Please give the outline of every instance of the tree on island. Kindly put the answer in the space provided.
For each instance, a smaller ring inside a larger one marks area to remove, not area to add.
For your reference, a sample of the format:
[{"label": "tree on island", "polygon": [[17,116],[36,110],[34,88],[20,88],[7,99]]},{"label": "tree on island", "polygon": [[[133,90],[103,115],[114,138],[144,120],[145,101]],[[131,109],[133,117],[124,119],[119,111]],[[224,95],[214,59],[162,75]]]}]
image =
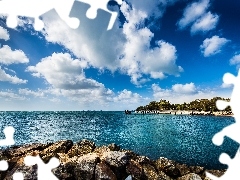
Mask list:
[{"label": "tree on island", "polygon": [[[197,99],[188,103],[184,102],[183,104],[171,104],[169,101],[162,99],[161,98],[159,102],[155,101],[151,101],[148,105],[136,107],[136,111],[155,111],[174,110],[186,110],[197,111],[214,112],[219,111],[216,106],[216,101],[219,100],[230,101],[230,99],[228,98],[215,97],[211,99]],[[225,110],[225,111],[230,112],[231,110],[230,106],[228,106]]]}]

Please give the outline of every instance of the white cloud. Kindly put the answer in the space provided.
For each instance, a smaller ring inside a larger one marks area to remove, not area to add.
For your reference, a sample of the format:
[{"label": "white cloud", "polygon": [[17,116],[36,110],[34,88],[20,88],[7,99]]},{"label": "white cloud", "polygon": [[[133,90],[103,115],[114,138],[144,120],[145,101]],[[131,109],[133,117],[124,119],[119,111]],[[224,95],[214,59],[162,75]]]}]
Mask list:
[{"label": "white cloud", "polygon": [[39,77],[43,77],[47,82],[55,88],[66,89],[88,89],[97,88],[101,86],[101,84],[96,81],[92,79],[87,79],[84,74],[83,69],[88,67],[86,60],[72,59],[70,54],[66,53],[53,53],[52,56],[47,57],[42,59],[40,62],[35,65],[37,66],[29,66],[26,71],[32,72],[32,75]]},{"label": "white cloud", "polygon": [[114,102],[121,103],[130,103],[130,104],[134,103],[138,103],[142,101],[143,99],[144,98],[137,93],[134,93],[131,91],[125,89],[123,90],[120,92],[119,92],[117,96],[113,98]]},{"label": "white cloud", "polygon": [[210,12],[207,13],[200,18],[192,25],[191,29],[191,33],[193,34],[200,31],[205,32],[210,30],[215,29],[216,26],[218,22],[219,18],[219,16],[215,14],[213,14]]},{"label": "white cloud", "polygon": [[25,54],[22,50],[11,50],[11,49],[8,45],[4,45],[1,49],[0,47],[0,64],[4,64],[6,65],[20,63],[28,63],[29,61],[29,60]]},{"label": "white cloud", "polygon": [[192,83],[180,84],[176,84],[172,86],[172,90],[177,93],[182,94],[191,94],[196,92],[196,88],[194,84],[195,83],[190,82]]},{"label": "white cloud", "polygon": [[19,94],[27,96],[44,97],[44,92],[40,90],[36,91],[34,91],[30,90],[26,88],[24,89],[19,89],[18,92]]},{"label": "white cloud", "polygon": [[[157,8],[156,5],[162,9],[164,9],[169,5],[175,2],[175,0],[168,1],[162,0],[156,1],[152,0],[149,2],[143,1],[139,1],[138,4],[132,3],[132,8],[124,1],[121,7],[121,10],[128,21],[124,23],[123,28],[118,28],[118,22],[116,22],[114,27],[111,31],[106,31],[106,27],[103,27],[103,21],[96,21],[94,26],[100,30],[96,32],[95,30],[85,19],[81,20],[80,28],[76,30],[71,29],[52,12],[48,12],[47,16],[43,16],[43,20],[45,24],[45,30],[42,32],[48,42],[56,43],[64,46],[65,48],[70,50],[77,58],[86,60],[90,66],[100,70],[108,69],[112,72],[119,70],[121,73],[129,75],[133,83],[137,85],[146,82],[149,77],[163,79],[167,74],[172,75],[178,75],[182,68],[176,65],[176,61],[177,57],[176,52],[176,48],[171,44],[164,41],[158,41],[153,49],[150,45],[150,42],[154,35],[149,28],[144,27],[144,21],[157,12]],[[158,18],[164,13],[158,10]]]},{"label": "white cloud", "polygon": [[240,54],[236,54],[238,55],[234,55],[230,60],[230,64],[233,65],[239,65],[240,63]]},{"label": "white cloud", "polygon": [[10,37],[8,31],[4,28],[0,26],[0,39],[2,39],[6,41],[10,39]]},{"label": "white cloud", "polygon": [[230,41],[225,38],[221,38],[218,36],[213,36],[212,38],[208,38],[204,40],[202,45],[200,47],[201,50],[204,56],[204,57],[208,57],[219,53],[221,52],[221,48],[228,42]]},{"label": "white cloud", "polygon": [[14,93],[10,91],[0,91],[0,98],[2,98],[7,101],[18,100],[25,100],[25,97],[19,96],[19,95]]},{"label": "white cloud", "polygon": [[217,14],[213,14],[209,11],[208,13],[207,10],[210,6],[210,1],[208,0],[201,0],[197,2],[195,2],[187,6],[184,11],[183,16],[178,22],[177,24],[179,28],[179,29],[183,29],[189,26],[191,26],[191,33],[194,34],[198,32],[206,32],[216,28],[217,24],[219,20],[219,16]]},{"label": "white cloud", "polygon": [[8,74],[0,67],[0,81],[4,81],[9,82],[13,84],[23,84],[27,83],[27,80],[24,80],[17,77],[16,75],[12,76]]},{"label": "white cloud", "polygon": [[123,32],[127,40],[124,46],[121,61],[121,68],[122,72],[128,74],[131,78],[132,83],[138,85],[144,75],[150,75],[151,78],[158,78],[162,79],[166,76],[163,74],[178,75],[182,68],[176,65],[176,61],[177,57],[176,52],[176,47],[162,40],[157,42],[154,48],[150,47],[150,43],[154,35],[148,28],[142,26],[144,20],[147,16],[147,13],[130,7],[127,3],[122,3],[121,10],[128,21],[123,24]]},{"label": "white cloud", "polygon": [[187,6],[184,10],[183,17],[179,20],[178,25],[180,29],[182,29],[186,27],[191,24],[204,14],[210,5],[209,4],[209,0],[200,0],[199,2],[195,2]]},{"label": "white cloud", "polygon": [[158,100],[160,99],[164,99],[168,100],[172,103],[178,103],[189,102],[196,99],[208,98],[209,99],[215,96],[216,96],[216,92],[212,90],[204,89],[200,89],[195,87],[194,83],[189,83],[189,84],[182,85],[184,84],[177,84],[173,85],[171,89],[163,89],[156,84],[154,84],[152,85],[153,95],[154,99]]}]

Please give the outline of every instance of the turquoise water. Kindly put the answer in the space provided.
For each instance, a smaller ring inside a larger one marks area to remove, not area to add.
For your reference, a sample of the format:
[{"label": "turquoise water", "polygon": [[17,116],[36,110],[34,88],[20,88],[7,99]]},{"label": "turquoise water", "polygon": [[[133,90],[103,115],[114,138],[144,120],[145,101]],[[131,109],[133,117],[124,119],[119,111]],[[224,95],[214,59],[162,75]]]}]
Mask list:
[{"label": "turquoise water", "polygon": [[[228,153],[232,158],[237,150],[238,144],[230,139],[226,138],[223,145],[219,147],[214,145],[211,140],[214,134],[218,132],[223,128],[235,122],[233,117],[198,116],[176,115],[125,115],[124,112],[99,112],[95,111],[75,112],[67,111],[69,112],[0,112],[0,130],[2,133],[3,127],[11,125],[16,129],[15,140],[17,145],[26,144],[37,142],[43,143],[50,142],[54,142],[58,140],[69,139],[76,142],[82,139],[87,139],[92,140],[98,145],[106,145],[114,142],[123,148],[132,150],[138,154],[147,156],[153,159],[156,159],[162,156],[182,163],[186,163],[190,165],[201,165],[210,168],[226,168],[218,162],[219,155],[223,152]],[[0,132],[0,138],[3,139],[3,134]]]}]

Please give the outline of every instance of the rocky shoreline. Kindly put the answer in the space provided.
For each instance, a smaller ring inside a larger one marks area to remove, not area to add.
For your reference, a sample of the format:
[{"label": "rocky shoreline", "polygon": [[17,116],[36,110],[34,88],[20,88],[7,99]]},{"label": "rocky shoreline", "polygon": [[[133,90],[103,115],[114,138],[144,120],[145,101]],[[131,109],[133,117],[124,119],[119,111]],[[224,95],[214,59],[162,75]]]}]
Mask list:
[{"label": "rocky shoreline", "polygon": [[0,171],[0,180],[10,180],[15,172],[22,172],[24,175],[24,180],[37,180],[37,165],[29,166],[24,166],[24,158],[26,155],[30,155],[34,156],[39,155],[46,164],[53,157],[57,157],[60,161],[60,165],[56,168],[52,170],[56,177],[63,180],[123,180],[127,179],[140,180],[211,180],[205,176],[205,172],[207,171],[219,177],[224,174],[225,170],[208,170],[203,167],[197,166],[188,166],[185,164],[181,164],[163,157],[156,160],[152,160],[145,156],[141,156],[131,151],[121,149],[117,144],[111,144],[107,146],[103,146],[97,147],[94,142],[87,140],[82,140],[77,143],[74,143],[70,140],[63,140],[55,143],[41,144],[35,144],[19,146],[14,146],[10,148],[0,151],[0,160],[4,160],[8,161],[9,167],[7,171]]}]

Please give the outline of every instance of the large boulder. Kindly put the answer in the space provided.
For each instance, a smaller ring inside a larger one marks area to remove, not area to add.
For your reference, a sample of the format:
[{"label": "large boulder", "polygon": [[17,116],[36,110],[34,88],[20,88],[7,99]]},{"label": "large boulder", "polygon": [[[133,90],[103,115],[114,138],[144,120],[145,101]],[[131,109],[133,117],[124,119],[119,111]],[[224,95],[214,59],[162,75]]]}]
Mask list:
[{"label": "large boulder", "polygon": [[129,163],[126,168],[126,172],[129,174],[131,174],[133,179],[142,179],[143,177],[143,169],[142,165],[138,162],[135,161],[131,159],[129,162]]},{"label": "large boulder", "polygon": [[113,171],[114,173],[117,177],[117,179],[122,179],[127,177],[126,168],[127,163],[129,162],[129,158],[127,153],[126,152],[114,151],[110,151],[108,152],[104,152],[101,158],[101,160],[107,163]]},{"label": "large boulder", "polygon": [[106,163],[102,162],[101,162],[96,165],[95,174],[95,180],[117,180],[117,178],[113,171],[111,169]]},{"label": "large boulder", "polygon": [[92,153],[96,147],[95,143],[91,141],[84,139],[83,140],[73,145],[69,151],[68,152],[69,157],[77,156],[81,156],[85,154]]},{"label": "large boulder", "polygon": [[94,179],[95,175],[95,168],[98,162],[99,164],[100,160],[97,154],[95,153],[90,153],[79,157],[78,158],[76,162],[76,166],[74,168],[74,176],[76,180],[89,180]]},{"label": "large boulder", "polygon": [[156,180],[160,179],[160,178],[156,170],[152,165],[148,164],[144,164],[143,167],[143,179]]}]

